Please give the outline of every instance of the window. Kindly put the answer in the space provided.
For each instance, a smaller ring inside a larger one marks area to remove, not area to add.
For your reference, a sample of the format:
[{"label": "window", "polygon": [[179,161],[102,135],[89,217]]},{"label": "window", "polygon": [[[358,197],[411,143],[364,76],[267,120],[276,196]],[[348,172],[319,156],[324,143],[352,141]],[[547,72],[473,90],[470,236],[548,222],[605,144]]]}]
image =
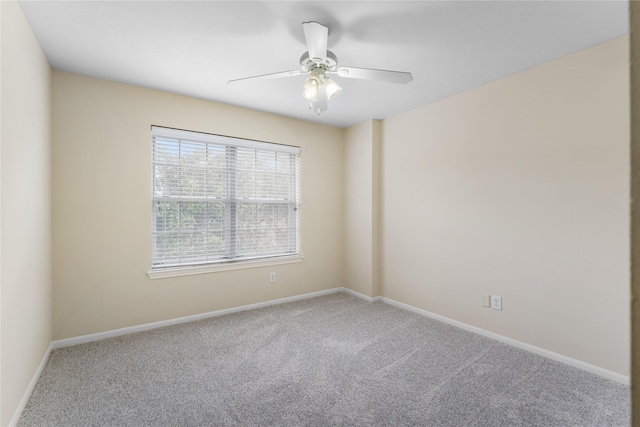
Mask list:
[{"label": "window", "polygon": [[300,148],[289,146],[152,126],[152,181],[153,189],[152,270],[170,267],[199,266],[297,256],[300,248],[300,212],[299,208],[300,166]]}]

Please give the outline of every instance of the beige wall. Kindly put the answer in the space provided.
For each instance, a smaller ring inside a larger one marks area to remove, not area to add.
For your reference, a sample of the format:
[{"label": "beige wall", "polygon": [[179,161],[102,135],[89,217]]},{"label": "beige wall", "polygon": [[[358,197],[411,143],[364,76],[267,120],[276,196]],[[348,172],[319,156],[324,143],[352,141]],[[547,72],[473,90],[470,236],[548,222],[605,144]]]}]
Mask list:
[{"label": "beige wall", "polygon": [[[382,283],[384,296],[625,375],[629,375],[629,114],[628,37],[623,37],[384,121],[382,156]],[[495,294],[503,297],[503,312],[481,307],[481,294]]]},{"label": "beige wall", "polygon": [[374,249],[372,235],[373,222],[372,217],[373,183],[373,122],[369,120],[346,129],[344,136],[344,193],[345,197],[344,210],[345,232],[344,236],[345,266],[345,286],[364,295],[373,296],[373,264],[372,254]]},{"label": "beige wall", "polygon": [[0,4],[1,16],[1,123],[0,192],[2,199],[1,207],[0,242],[1,250],[0,261],[1,326],[0,387],[1,402],[0,425],[8,425],[18,406],[51,341],[52,333],[52,319],[50,187],[51,158],[50,119],[50,92],[51,70],[18,3],[3,0]]},{"label": "beige wall", "polygon": [[378,255],[380,247],[379,240],[379,188],[381,133],[381,122],[377,120],[370,120],[347,128],[344,134],[344,198],[344,222],[345,286],[366,296],[374,297],[379,295],[379,264]]},{"label": "beige wall", "polygon": [[[343,198],[342,189],[343,163],[342,130],[263,113],[62,72],[53,71],[53,164],[54,284],[54,339],[60,339],[259,302],[343,286],[342,209]],[[305,259],[302,263],[152,280],[145,275],[151,264],[151,238],[150,125],[157,125],[302,146],[302,248]],[[277,271],[277,283],[269,283],[269,271]]]}]

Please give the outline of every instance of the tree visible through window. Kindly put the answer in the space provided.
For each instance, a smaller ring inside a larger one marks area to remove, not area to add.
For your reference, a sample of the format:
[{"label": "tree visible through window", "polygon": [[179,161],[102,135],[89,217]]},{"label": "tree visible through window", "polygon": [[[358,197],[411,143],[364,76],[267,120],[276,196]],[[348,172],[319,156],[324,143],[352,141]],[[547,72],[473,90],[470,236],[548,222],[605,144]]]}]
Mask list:
[{"label": "tree visible through window", "polygon": [[154,268],[206,264],[295,255],[299,253],[299,195],[300,149],[295,147],[158,127],[152,127],[153,221],[152,263]]}]

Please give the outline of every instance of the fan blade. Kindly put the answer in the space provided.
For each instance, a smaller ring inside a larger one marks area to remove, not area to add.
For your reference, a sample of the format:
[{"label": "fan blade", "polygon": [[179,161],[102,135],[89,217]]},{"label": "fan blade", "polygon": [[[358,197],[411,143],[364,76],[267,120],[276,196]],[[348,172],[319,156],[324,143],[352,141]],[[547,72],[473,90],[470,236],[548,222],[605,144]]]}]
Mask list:
[{"label": "fan blade", "polygon": [[239,82],[251,80],[267,80],[287,77],[296,76],[304,73],[301,71],[283,71],[285,72],[280,72],[267,74],[248,77],[238,79],[230,80],[226,83],[229,84]]},{"label": "fan blade", "polygon": [[326,58],[328,34],[328,28],[318,23],[319,22],[304,22],[302,23],[310,59],[317,59],[323,62]]},{"label": "fan blade", "polygon": [[362,79],[387,82],[391,83],[406,84],[413,80],[411,73],[405,72],[383,70],[349,67],[339,67],[336,72],[340,77]]}]

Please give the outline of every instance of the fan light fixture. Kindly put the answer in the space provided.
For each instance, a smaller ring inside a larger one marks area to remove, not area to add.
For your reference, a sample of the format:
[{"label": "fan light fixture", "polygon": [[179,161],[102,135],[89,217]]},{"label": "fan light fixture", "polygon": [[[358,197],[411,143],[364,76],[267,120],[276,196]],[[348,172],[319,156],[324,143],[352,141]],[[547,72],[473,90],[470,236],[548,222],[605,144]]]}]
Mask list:
[{"label": "fan light fixture", "polygon": [[303,85],[304,90],[302,96],[309,101],[309,108],[318,114],[319,114],[327,109],[326,100],[334,98],[342,89],[339,85],[329,78],[326,74],[326,70],[322,67],[318,67],[313,69]]},{"label": "fan light fixture", "polygon": [[311,21],[302,23],[304,33],[308,51],[303,53],[300,59],[301,70],[294,70],[260,75],[231,80],[227,83],[235,83],[250,80],[266,80],[297,76],[303,74],[309,74],[303,85],[304,90],[301,96],[309,101],[309,108],[318,115],[327,110],[327,101],[333,98],[343,89],[326,75],[328,74],[336,74],[341,78],[348,78],[370,80],[400,84],[408,84],[413,78],[411,73],[406,72],[350,67],[338,67],[338,61],[336,55],[327,49],[328,35],[328,28],[317,22]]}]

